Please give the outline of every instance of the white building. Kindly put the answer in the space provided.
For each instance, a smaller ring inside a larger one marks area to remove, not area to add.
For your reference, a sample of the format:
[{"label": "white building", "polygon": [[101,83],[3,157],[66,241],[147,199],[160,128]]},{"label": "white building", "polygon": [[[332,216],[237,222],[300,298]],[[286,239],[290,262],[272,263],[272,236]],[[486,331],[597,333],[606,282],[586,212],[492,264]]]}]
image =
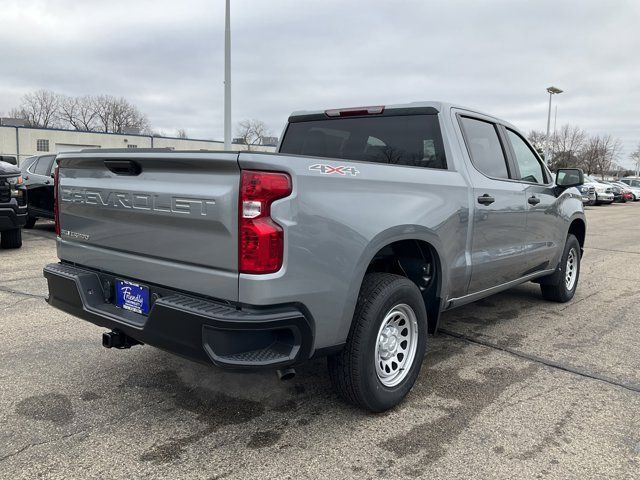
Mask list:
[{"label": "white building", "polygon": [[[223,150],[224,146],[222,141],[188,139],[154,136],[138,134],[117,134],[58,129],[49,129],[7,125],[0,125],[0,155],[6,155],[15,156],[19,162],[29,156],[42,154],[75,151],[87,148],[171,148],[177,150]],[[250,150],[261,151],[275,151],[273,146],[252,146]],[[247,150],[246,145],[233,145],[232,150]]]}]

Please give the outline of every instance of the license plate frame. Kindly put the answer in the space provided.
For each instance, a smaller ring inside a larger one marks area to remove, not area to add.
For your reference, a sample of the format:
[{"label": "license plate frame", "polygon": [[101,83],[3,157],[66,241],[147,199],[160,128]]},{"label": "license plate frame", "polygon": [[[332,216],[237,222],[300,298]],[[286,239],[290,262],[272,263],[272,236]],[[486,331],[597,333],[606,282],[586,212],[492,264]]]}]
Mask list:
[{"label": "license plate frame", "polygon": [[115,284],[115,305],[119,308],[143,315],[148,315],[150,310],[149,298],[150,299],[148,286],[139,284],[128,280],[120,279],[116,279]]}]

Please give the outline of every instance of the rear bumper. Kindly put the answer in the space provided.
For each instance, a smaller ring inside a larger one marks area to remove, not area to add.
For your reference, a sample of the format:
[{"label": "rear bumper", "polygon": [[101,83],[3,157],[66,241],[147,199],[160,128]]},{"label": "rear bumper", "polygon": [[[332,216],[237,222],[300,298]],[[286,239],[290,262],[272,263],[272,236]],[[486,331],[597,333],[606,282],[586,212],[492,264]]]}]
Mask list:
[{"label": "rear bumper", "polygon": [[17,228],[22,228],[26,224],[27,218],[27,207],[19,207],[16,209],[9,207],[7,208],[0,208],[0,231],[16,229]]},{"label": "rear bumper", "polygon": [[233,369],[278,368],[299,363],[309,358],[313,343],[314,333],[313,323],[308,313],[303,313],[302,309],[292,305],[263,308],[231,305],[185,294],[158,286],[149,285],[150,295],[153,299],[148,317],[116,307],[111,301],[115,276],[62,263],[47,265],[43,270],[48,282],[49,292],[47,302],[52,306],[99,326],[122,332],[136,340],[200,362],[212,363],[220,367]]}]

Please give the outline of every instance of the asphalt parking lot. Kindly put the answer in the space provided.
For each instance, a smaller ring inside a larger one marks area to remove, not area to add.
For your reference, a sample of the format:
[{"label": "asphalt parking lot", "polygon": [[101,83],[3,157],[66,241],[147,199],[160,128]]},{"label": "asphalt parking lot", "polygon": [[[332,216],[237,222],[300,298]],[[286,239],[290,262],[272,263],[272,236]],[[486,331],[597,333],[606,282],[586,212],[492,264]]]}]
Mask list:
[{"label": "asphalt parking lot", "polygon": [[20,251],[0,251],[0,472],[2,478],[340,478],[638,478],[640,460],[640,203],[587,208],[588,233],[578,292],[569,305],[543,302],[537,285],[528,284],[446,314],[442,322],[444,332],[432,338],[418,383],[402,406],[381,415],[366,414],[341,402],[332,391],[323,360],[299,368],[296,379],[283,383],[273,374],[230,374],[190,362],[147,346],[124,351],[105,350],[100,343],[102,330],[46,306],[46,283],[41,274],[42,265],[56,260],[53,224],[42,223],[24,233],[25,243]]}]

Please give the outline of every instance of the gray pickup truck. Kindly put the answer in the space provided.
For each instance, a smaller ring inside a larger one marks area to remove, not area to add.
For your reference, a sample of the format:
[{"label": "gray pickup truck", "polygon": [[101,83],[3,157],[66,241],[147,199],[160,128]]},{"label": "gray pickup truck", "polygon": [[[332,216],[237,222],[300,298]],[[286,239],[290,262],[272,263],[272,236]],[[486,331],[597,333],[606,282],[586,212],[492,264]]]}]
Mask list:
[{"label": "gray pickup truck", "polygon": [[59,155],[55,178],[58,263],[45,266],[50,305],[110,330],[102,339],[105,347],[126,348],[142,342],[192,359],[231,369],[273,368],[283,376],[292,375],[292,367],[314,357],[327,356],[330,377],[338,392],[348,401],[372,411],[383,411],[399,403],[412,387],[420,371],[428,334],[437,331],[440,313],[529,281],[539,282],[544,299],[568,302],[576,290],[586,226],[578,185],[582,183],[582,172],[573,168],[557,171],[556,181],[517,128],[494,117],[445,103],[426,103],[293,113],[276,153],[138,150],[93,150]]}]

